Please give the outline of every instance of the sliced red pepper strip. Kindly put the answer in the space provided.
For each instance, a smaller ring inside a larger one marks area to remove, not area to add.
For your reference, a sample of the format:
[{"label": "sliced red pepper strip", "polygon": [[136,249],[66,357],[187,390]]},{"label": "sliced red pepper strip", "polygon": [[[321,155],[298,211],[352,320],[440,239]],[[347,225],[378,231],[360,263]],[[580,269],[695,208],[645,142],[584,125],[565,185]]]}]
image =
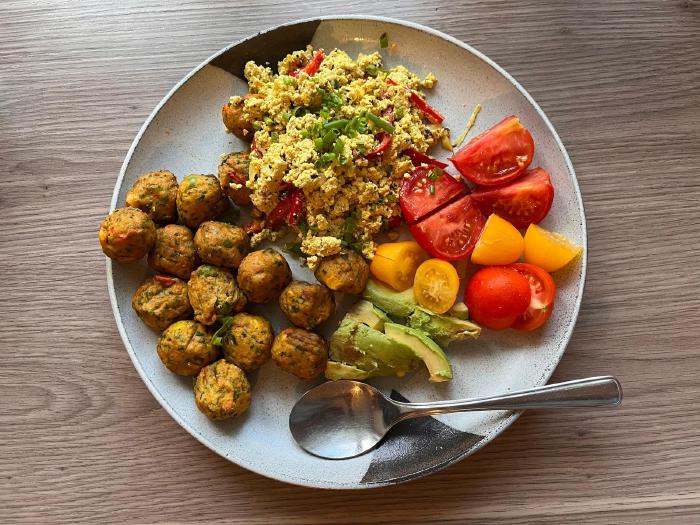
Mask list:
[{"label": "sliced red pepper strip", "polygon": [[227,175],[232,181],[238,184],[245,186],[247,182],[247,178],[245,176],[238,173],[234,171],[231,171],[227,173]]},{"label": "sliced red pepper strip", "polygon": [[298,188],[294,188],[287,193],[278,203],[275,207],[267,216],[265,222],[265,227],[274,230],[278,229],[286,223],[290,225],[297,225],[300,219],[305,205],[305,197],[303,191]]},{"label": "sliced red pepper strip", "polygon": [[175,278],[162,275],[155,275],[153,279],[167,287],[174,285],[177,281]]},{"label": "sliced red pepper strip", "polygon": [[440,161],[432,157],[413,148],[408,148],[403,150],[401,154],[409,157],[413,164],[413,165],[417,167],[424,164],[429,166],[433,166],[438,167],[442,169],[446,168],[448,164]]},{"label": "sliced red pepper strip", "polygon": [[426,102],[418,93],[414,91],[410,91],[409,96],[410,101],[420,110],[425,113],[429,120],[437,124],[441,124],[444,120],[444,116]]},{"label": "sliced red pepper strip", "polygon": [[383,155],[383,154],[392,142],[392,135],[382,132],[377,134],[377,138],[379,141],[379,145],[372,151],[366,154],[366,158],[372,160],[377,158]]},{"label": "sliced red pepper strip", "polygon": [[320,66],[323,61],[325,57],[324,50],[319,48],[313,55],[309,62],[301,68],[293,71],[288,74],[293,77],[297,77],[301,73],[305,73],[310,76],[312,76],[319,70]]},{"label": "sliced red pepper strip", "polygon": [[390,85],[395,86],[399,84],[393,80],[392,79],[387,77],[386,79],[386,83]]},{"label": "sliced red pepper strip", "polygon": [[252,234],[260,233],[264,228],[265,223],[261,220],[254,220],[243,226],[244,231],[249,235],[254,235]]},{"label": "sliced red pepper strip", "polygon": [[258,149],[256,143],[255,138],[253,138],[251,144],[251,151],[257,155],[258,157],[262,157],[263,156],[262,152]]}]

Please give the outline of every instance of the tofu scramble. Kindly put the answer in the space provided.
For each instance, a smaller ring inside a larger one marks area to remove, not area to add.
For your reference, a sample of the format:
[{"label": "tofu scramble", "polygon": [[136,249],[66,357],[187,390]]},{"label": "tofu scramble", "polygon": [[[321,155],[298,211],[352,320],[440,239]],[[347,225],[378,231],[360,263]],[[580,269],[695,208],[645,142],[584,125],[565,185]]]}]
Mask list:
[{"label": "tofu scramble", "polygon": [[321,258],[337,254],[344,248],[351,246],[370,260],[375,253],[375,236],[398,225],[402,219],[397,198],[402,178],[414,169],[411,159],[402,152],[410,148],[422,152],[447,138],[449,132],[420,107],[424,99],[418,90],[433,87],[437,79],[430,73],[423,80],[401,65],[384,70],[380,53],[359,54],[356,60],[337,48],[327,54],[309,46],[306,50],[294,52],[278,63],[278,75],[269,67],[248,62],[244,68],[250,94],[231,97],[224,109],[224,123],[238,136],[252,142],[247,180],[236,179],[230,183],[232,189],[247,188],[253,205],[266,216],[251,231],[253,247],[265,239],[276,240],[291,230],[296,237],[295,248],[313,270]]}]

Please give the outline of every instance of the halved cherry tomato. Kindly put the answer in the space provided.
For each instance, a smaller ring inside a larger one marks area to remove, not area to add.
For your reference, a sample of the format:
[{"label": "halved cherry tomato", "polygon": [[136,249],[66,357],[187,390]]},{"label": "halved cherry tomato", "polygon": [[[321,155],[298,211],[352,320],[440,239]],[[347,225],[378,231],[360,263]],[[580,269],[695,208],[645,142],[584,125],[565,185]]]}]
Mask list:
[{"label": "halved cherry tomato", "polygon": [[582,248],[573,244],[564,236],[560,234],[546,230],[532,223],[528,228],[525,234],[525,246],[524,257],[526,262],[537,265],[549,272],[551,272],[561,269],[582,252]]},{"label": "halved cherry tomato", "polygon": [[370,271],[375,278],[387,284],[398,291],[404,291],[412,286],[417,268],[429,257],[415,241],[404,241],[393,243],[385,243],[378,246],[370,266]]},{"label": "halved cherry tomato", "polygon": [[547,214],[551,208],[554,196],[554,190],[548,173],[543,169],[538,167],[528,171],[523,177],[507,185],[496,188],[480,188],[473,191],[472,197],[484,214],[495,213],[518,228],[525,228],[532,223],[539,223]]},{"label": "halved cherry tomato", "polygon": [[468,282],[465,291],[465,302],[468,308],[471,320],[478,324],[490,329],[497,330],[508,328],[528,309],[531,301],[531,291],[528,279],[521,273],[510,266],[489,266],[477,271]]},{"label": "halved cherry tomato", "polygon": [[480,237],[475,246],[471,256],[471,263],[485,265],[501,265],[513,263],[519,259],[523,252],[524,241],[522,235],[512,224],[495,214],[491,214],[487,219],[483,230]]},{"label": "halved cherry tomato", "polygon": [[405,222],[410,225],[467,191],[465,184],[438,168],[417,167],[412,173],[410,177],[402,179],[399,195],[399,202]]},{"label": "halved cherry tomato", "polygon": [[293,77],[297,77],[301,73],[305,73],[312,76],[319,70],[320,66],[323,61],[325,57],[324,50],[319,48],[312,56],[309,62],[304,66],[299,69],[290,72],[289,75]]},{"label": "halved cherry tomato", "polygon": [[460,287],[459,276],[454,266],[448,262],[438,259],[429,259],[421,264],[416,271],[413,287],[414,297],[417,303],[421,306],[439,314],[445,313],[454,305]]},{"label": "halved cherry tomato", "polygon": [[484,217],[468,195],[457,200],[411,226],[409,230],[420,246],[434,257],[446,260],[458,260],[466,258],[471,252],[484,226]]},{"label": "halved cherry tomato", "polygon": [[500,185],[512,180],[523,174],[532,161],[534,150],[534,142],[530,133],[520,122],[516,116],[510,116],[505,119],[490,129],[474,138],[462,148],[450,159],[462,176],[477,185],[491,186]]},{"label": "halved cherry tomato", "polygon": [[544,324],[551,315],[554,307],[554,300],[556,292],[556,286],[551,276],[543,269],[532,264],[522,263],[516,263],[509,266],[517,271],[527,279],[530,287],[530,302],[525,312],[518,317],[511,327],[517,330],[529,331],[537,329]]},{"label": "halved cherry tomato", "polygon": [[413,148],[407,148],[400,153],[409,157],[414,166],[418,167],[424,164],[430,166],[434,166],[443,169],[449,165],[432,157]]}]

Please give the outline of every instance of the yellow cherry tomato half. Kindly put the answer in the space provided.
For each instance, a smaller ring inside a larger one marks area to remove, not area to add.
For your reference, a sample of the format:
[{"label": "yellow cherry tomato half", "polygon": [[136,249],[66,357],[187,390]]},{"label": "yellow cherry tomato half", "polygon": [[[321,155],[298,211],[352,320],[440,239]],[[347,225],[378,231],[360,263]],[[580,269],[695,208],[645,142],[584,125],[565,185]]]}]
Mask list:
[{"label": "yellow cherry tomato half", "polygon": [[526,231],[524,238],[524,257],[526,262],[532,264],[536,265],[550,272],[558,270],[564,267],[582,252],[582,247],[573,244],[564,235],[549,231],[534,224],[531,224]]},{"label": "yellow cherry tomato half", "polygon": [[495,214],[491,214],[488,218],[479,239],[476,244],[471,256],[472,263],[483,265],[503,265],[510,264],[518,260],[523,252],[524,243],[523,238],[519,231],[509,222]]},{"label": "yellow cherry tomato half", "polygon": [[440,259],[429,259],[421,264],[416,271],[413,288],[415,300],[419,305],[436,313],[441,314],[445,313],[454,305],[460,286],[458,273],[452,264]]},{"label": "yellow cherry tomato half", "polygon": [[414,241],[405,241],[393,243],[385,243],[378,246],[370,266],[370,271],[375,278],[387,284],[397,291],[404,291],[410,288],[413,284],[416,271],[420,264],[430,256]]}]

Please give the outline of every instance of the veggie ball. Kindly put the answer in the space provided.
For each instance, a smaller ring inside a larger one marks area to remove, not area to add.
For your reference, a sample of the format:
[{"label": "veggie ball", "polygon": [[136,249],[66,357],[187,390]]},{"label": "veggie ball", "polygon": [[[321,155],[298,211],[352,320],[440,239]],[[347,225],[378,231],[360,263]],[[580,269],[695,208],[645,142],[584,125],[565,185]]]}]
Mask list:
[{"label": "veggie ball", "polygon": [[148,256],[148,265],[156,271],[174,275],[183,279],[188,279],[191,273],[197,265],[197,257],[192,232],[186,226],[170,224],[156,230],[156,238],[154,246]]},{"label": "veggie ball", "polygon": [[189,298],[194,312],[194,318],[205,325],[211,325],[221,320],[225,316],[242,311],[246,304],[246,298],[237,285],[233,275],[225,269],[210,265],[200,265],[191,275],[188,285]]},{"label": "veggie ball", "polygon": [[183,320],[174,323],[167,328],[160,337],[157,347],[157,353],[163,363],[171,372],[183,376],[193,376],[198,374],[202,368],[213,362],[218,357],[218,351],[212,344],[212,339],[205,326],[198,322],[191,320]]},{"label": "veggie ball", "polygon": [[194,390],[196,405],[209,419],[216,421],[225,420],[242,414],[249,408],[251,401],[251,387],[243,371],[235,365],[221,359],[212,364],[202,368],[195,381]]},{"label": "veggie ball", "polygon": [[155,172],[150,172],[143,175],[138,179],[127,193],[125,199],[127,206],[138,208],[147,213],[154,222],[168,223],[176,221],[177,180],[173,172],[163,170]]},{"label": "veggie ball", "polygon": [[273,361],[282,369],[302,379],[312,379],[318,377],[325,369],[328,357],[328,348],[322,337],[315,333],[299,328],[288,328],[281,331],[274,340],[271,352]]},{"label": "veggie ball", "polygon": [[146,213],[136,208],[127,207],[115,210],[102,221],[99,231],[99,239],[103,252],[110,258],[119,262],[132,262],[140,259],[145,256],[154,244],[156,235],[155,225]]},{"label": "veggie ball", "polygon": [[176,321],[188,318],[193,314],[188,297],[188,287],[186,283],[178,278],[162,276],[154,276],[143,283],[136,291],[132,300],[133,308],[146,325],[157,330],[163,330]]},{"label": "veggie ball", "polygon": [[254,134],[253,123],[262,119],[262,114],[260,106],[256,104],[246,103],[246,100],[260,98],[263,96],[259,94],[249,94],[244,96],[235,96],[230,98],[229,102],[224,105],[222,109],[222,120],[227,129],[239,138],[248,142],[252,141]]},{"label": "veggie ball", "polygon": [[332,290],[350,294],[360,294],[364,291],[369,275],[369,266],[363,257],[355,251],[349,250],[338,254],[323,258],[315,270],[315,275],[318,280]]},{"label": "veggie ball", "polygon": [[263,317],[240,312],[232,318],[231,326],[223,333],[222,345],[225,359],[247,372],[257,369],[270,359],[273,339],[273,332],[270,323]]},{"label": "veggie ball", "polygon": [[215,219],[226,210],[227,203],[217,178],[213,175],[202,175],[195,174],[185,177],[178,187],[177,198],[177,210],[183,223],[193,229],[197,228],[202,222]]},{"label": "veggie ball", "polygon": [[227,223],[212,221],[208,221],[201,224],[194,237],[194,244],[197,252],[202,261],[213,265],[230,268],[237,268],[249,249],[249,237],[242,228]]},{"label": "veggie ball", "polygon": [[250,192],[246,186],[249,176],[250,152],[234,152],[229,154],[223,159],[218,168],[219,181],[223,192],[227,196],[238,206],[247,206],[251,205]]},{"label": "veggie ball", "polygon": [[293,324],[302,328],[310,329],[328,319],[335,312],[335,300],[331,291],[324,286],[300,281],[293,281],[284,290],[280,296],[279,301],[280,307],[287,317]]},{"label": "veggie ball", "polygon": [[266,303],[277,299],[282,291],[292,281],[292,272],[285,258],[279,253],[271,248],[252,252],[243,259],[238,269],[237,280],[238,284],[252,303]]}]

